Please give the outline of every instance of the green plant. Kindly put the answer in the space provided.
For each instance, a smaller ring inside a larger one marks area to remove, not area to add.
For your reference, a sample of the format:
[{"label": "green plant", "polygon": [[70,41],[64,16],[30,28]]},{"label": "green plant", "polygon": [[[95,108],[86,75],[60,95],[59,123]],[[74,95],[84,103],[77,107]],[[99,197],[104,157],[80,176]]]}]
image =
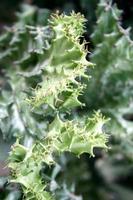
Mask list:
[{"label": "green plant", "polygon": [[[133,42],[130,37],[130,29],[123,29],[121,23],[121,12],[112,1],[102,0],[98,3],[97,14],[97,22],[92,33],[91,38],[94,47],[91,51],[90,57],[90,61],[96,64],[95,69],[88,68],[88,74],[92,76],[91,81],[87,81],[87,87],[84,93],[84,101],[91,112],[95,109],[100,109],[105,116],[111,118],[110,123],[107,124],[106,131],[111,135],[110,142],[111,149],[107,154],[105,153],[99,158],[95,160],[93,166],[90,171],[97,173],[97,177],[93,185],[92,189],[95,193],[92,194],[92,199],[109,199],[110,193],[113,197],[112,198],[121,200],[132,199],[132,187],[129,183],[129,176],[132,182],[132,172],[133,166],[132,162],[133,156],[133,109],[132,105],[133,95],[133,59]],[[100,179],[101,185],[97,184]]]},{"label": "green plant", "polygon": [[[67,151],[73,153],[78,156],[85,152],[94,157],[93,149],[96,147],[106,148],[107,136],[102,129],[106,120],[99,112],[95,113],[93,117],[82,120],[75,119],[76,107],[85,106],[78,99],[82,92],[84,85],[80,82],[81,77],[86,77],[86,67],[93,65],[85,60],[87,52],[84,48],[85,43],[80,44],[80,38],[84,32],[84,24],[85,20],[82,15],[73,13],[69,16],[56,14],[52,16],[49,22],[45,21],[44,25],[34,26],[33,13],[28,10],[19,16],[19,21],[12,28],[7,30],[5,34],[1,36],[1,62],[3,79],[2,84],[0,107],[2,112],[1,123],[1,129],[4,137],[8,134],[19,138],[12,148],[9,158],[9,166],[11,169],[12,181],[21,184],[23,191],[23,198],[28,200],[32,199],[41,200],[46,200],[56,198],[56,194],[48,189],[49,181],[46,177],[42,179],[41,172],[42,166],[53,166],[57,161],[60,154]],[[29,10],[34,12],[34,7]],[[5,130],[5,123],[7,125]]]},{"label": "green plant", "polygon": [[[132,90],[133,86],[132,75],[133,68],[132,63],[133,43],[130,37],[130,33],[129,29],[125,30],[121,27],[120,20],[121,12],[116,5],[112,5],[112,3],[105,0],[101,0],[98,7],[97,12],[97,18],[98,16],[97,24],[92,35],[91,36],[94,47],[94,49],[90,57],[91,61],[96,64],[95,68],[88,71],[92,76],[92,80],[88,83],[88,87],[85,93],[85,101],[91,109],[101,109],[103,113],[111,118],[111,123],[109,124],[108,131],[111,132],[116,141],[121,143],[122,147],[121,151],[125,152],[125,154],[131,158],[132,144],[132,127],[132,101],[133,95]],[[91,98],[87,98],[90,96],[91,94]],[[125,136],[128,135],[128,137]]]}]

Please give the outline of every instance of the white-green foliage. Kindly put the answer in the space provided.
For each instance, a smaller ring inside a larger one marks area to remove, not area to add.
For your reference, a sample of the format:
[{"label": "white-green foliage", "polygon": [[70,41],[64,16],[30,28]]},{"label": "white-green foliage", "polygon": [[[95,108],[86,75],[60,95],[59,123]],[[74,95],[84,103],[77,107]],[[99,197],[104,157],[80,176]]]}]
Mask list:
[{"label": "white-green foliage", "polygon": [[[5,113],[1,119],[1,127],[2,131],[7,119],[9,125],[9,131],[12,128],[12,135],[21,137],[22,145],[17,141],[13,147],[9,157],[9,166],[12,171],[12,181],[22,184],[24,199],[49,200],[55,198],[47,191],[48,183],[41,178],[40,171],[43,163],[50,165],[55,164],[55,155],[60,155],[60,153],[67,151],[73,153],[78,156],[84,152],[88,153],[92,156],[94,155],[93,150],[96,147],[106,148],[107,137],[102,128],[106,121],[99,112],[95,113],[93,117],[80,122],[75,120],[71,113],[76,107],[82,105],[78,98],[84,87],[79,81],[81,77],[86,77],[86,68],[92,64],[86,61],[86,55],[87,51],[84,48],[84,41],[81,45],[79,40],[84,32],[84,24],[85,20],[82,15],[73,13],[69,16],[56,14],[52,16],[49,22],[44,26],[33,26],[32,19],[27,25],[26,16],[30,13],[26,11],[26,15],[23,14],[19,16],[19,22],[13,28],[8,30],[5,35],[1,37],[3,45],[9,44],[10,48],[7,49],[8,53],[3,52],[4,55],[1,58],[1,62],[5,67],[4,76],[8,75],[5,86],[3,83],[2,100],[0,105],[3,113]],[[70,120],[65,117],[68,113],[74,119]],[[3,135],[8,132],[8,130],[4,130]],[[9,101],[9,95],[11,100]]]},{"label": "white-green foliage", "polygon": [[[39,77],[40,69],[37,64],[39,57],[35,52],[41,50],[41,46],[38,45],[40,38],[36,33],[38,28],[43,30],[42,39],[43,37],[43,48],[47,48],[46,44],[48,44],[50,39],[52,36],[52,32],[50,32],[47,26],[42,27],[43,24],[47,25],[41,19],[39,12],[36,8],[26,5],[22,7],[24,9],[22,13],[18,14],[18,22],[14,24],[11,28],[8,27],[5,32],[1,35],[0,40],[0,54],[1,58],[0,62],[1,66],[0,76],[1,80],[0,89],[0,109],[1,113],[0,118],[0,128],[2,132],[4,139],[8,140],[12,137],[20,136],[20,137],[26,134],[33,135],[41,135],[46,125],[40,121],[36,123],[38,119],[39,115],[36,115],[36,119],[27,107],[25,100],[27,96],[28,88],[33,87],[41,78]],[[42,15],[46,18],[47,13],[44,9]],[[37,27],[31,26],[37,23],[38,25]],[[41,123],[41,132],[39,127]],[[36,21],[34,19],[37,14]],[[29,72],[33,69],[33,72]],[[34,33],[32,32],[34,28]]]},{"label": "white-green foliage", "polygon": [[131,118],[132,114],[133,84],[133,42],[130,38],[130,29],[124,30],[120,23],[121,12],[116,5],[112,5],[112,1],[101,0],[98,6],[97,15],[97,24],[93,33],[91,36],[94,47],[94,50],[91,55],[91,61],[96,64],[95,68],[89,72],[92,76],[92,80],[88,83],[88,87],[85,94],[86,101],[89,107],[91,106],[92,109],[102,109],[103,112],[113,120],[109,123],[109,127],[108,131],[112,133],[117,141],[121,141],[121,151],[125,152],[131,159],[132,145],[132,140],[133,128]]}]

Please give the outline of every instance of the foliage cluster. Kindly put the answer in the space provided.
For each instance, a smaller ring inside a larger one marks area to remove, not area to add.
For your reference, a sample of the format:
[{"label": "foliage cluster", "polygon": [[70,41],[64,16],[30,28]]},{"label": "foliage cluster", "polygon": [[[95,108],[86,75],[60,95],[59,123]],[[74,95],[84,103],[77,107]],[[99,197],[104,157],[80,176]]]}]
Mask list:
[{"label": "foliage cluster", "polygon": [[[81,77],[86,77],[86,67],[92,65],[86,59],[85,43],[80,44],[80,39],[84,31],[84,25],[85,19],[81,14],[72,12],[70,16],[56,14],[51,16],[50,20],[42,26],[33,26],[33,17],[35,13],[34,7],[30,7],[24,6],[24,12],[18,15],[18,22],[12,28],[8,28],[6,32],[1,37],[1,64],[3,68],[2,72],[4,77],[2,84],[1,97],[1,129],[3,136],[11,135],[19,138],[12,148],[9,158],[9,166],[12,172],[12,181],[21,184],[23,191],[23,198],[28,200],[32,199],[41,200],[46,200],[56,198],[56,189],[58,192],[58,187],[53,190],[53,187],[48,189],[48,182],[47,178],[42,178],[41,174],[42,164],[50,166],[56,164],[56,160],[60,153],[68,151],[79,156],[85,152],[93,156],[93,151],[94,147],[101,147],[106,148],[107,137],[102,129],[103,126],[106,121],[99,112],[95,113],[93,118],[87,118],[82,121],[74,119],[74,108],[84,106],[78,99],[85,85],[80,82]],[[8,127],[4,125],[7,123]],[[56,182],[56,180],[51,180]]]},{"label": "foliage cluster", "polygon": [[[86,21],[81,14],[72,12],[71,15],[59,14],[50,15],[50,11],[46,10],[41,10],[31,6],[23,5],[23,12],[18,14],[18,21],[11,28],[7,28],[5,32],[0,38],[0,54],[1,66],[0,75],[1,79],[0,118],[0,127],[4,139],[18,138],[9,156],[9,165],[12,170],[12,182],[19,183],[23,192],[18,195],[13,196],[14,199],[40,199],[77,200],[86,199],[99,200],[116,199],[125,200],[128,196],[128,200],[132,199],[132,193],[125,183],[132,174],[133,141],[132,136],[133,131],[132,118],[133,79],[132,74],[133,43],[130,37],[130,30],[123,29],[120,22],[121,16],[121,12],[112,1],[102,0],[98,3],[97,16],[97,23],[91,36],[91,43],[93,47],[89,55],[90,63],[86,59],[88,53],[85,48],[86,43],[82,38],[85,31],[85,25]],[[94,147],[102,147],[106,149],[107,135],[110,135],[109,140],[111,148],[108,153],[97,150],[94,154]],[[88,153],[93,157],[96,153],[96,158],[90,158],[84,153]],[[109,123],[104,127],[107,118],[111,119]],[[10,200],[11,192],[5,199]],[[94,110],[101,110],[102,114],[99,111],[94,113]],[[81,158],[79,159],[75,158],[74,154]]]}]

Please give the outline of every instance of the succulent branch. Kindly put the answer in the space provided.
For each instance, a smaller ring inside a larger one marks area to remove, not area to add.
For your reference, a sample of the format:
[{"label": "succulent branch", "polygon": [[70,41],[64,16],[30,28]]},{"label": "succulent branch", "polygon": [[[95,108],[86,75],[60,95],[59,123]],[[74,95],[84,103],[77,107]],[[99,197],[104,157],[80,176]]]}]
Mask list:
[{"label": "succulent branch", "polygon": [[[94,157],[94,147],[107,148],[107,136],[103,130],[103,126],[107,120],[98,111],[92,118],[88,118],[84,121],[75,120],[75,119],[70,120],[65,117],[68,111],[72,117],[71,113],[76,107],[80,107],[84,104],[79,100],[79,96],[83,91],[84,86],[80,81],[80,77],[87,77],[86,72],[87,68],[93,65],[86,60],[87,51],[85,48],[85,42],[80,43],[80,38],[84,32],[84,24],[86,20],[80,13],[76,14],[73,11],[70,16],[54,14],[46,25],[42,26],[32,26],[33,21],[27,25],[25,15],[19,15],[21,20],[10,30],[7,31],[6,35],[1,38],[3,44],[10,44],[10,52],[5,54],[1,59],[6,69],[5,74],[8,74],[8,81],[9,87],[7,91],[14,97],[11,101],[10,105],[11,109],[16,109],[13,114],[17,114],[20,123],[16,130],[22,133],[17,135],[21,136],[20,143],[17,141],[13,146],[9,158],[9,166],[12,171],[12,182],[16,182],[22,185],[24,199],[29,200],[33,199],[38,200],[50,200],[56,198],[48,189],[48,184],[47,180],[43,180],[40,173],[43,162],[50,166],[56,164],[55,156],[67,151],[79,156],[85,152]],[[32,139],[30,145],[26,140],[27,136]],[[8,64],[4,61],[8,58]],[[9,64],[13,66],[8,68]],[[22,126],[22,131],[19,130]]]}]

